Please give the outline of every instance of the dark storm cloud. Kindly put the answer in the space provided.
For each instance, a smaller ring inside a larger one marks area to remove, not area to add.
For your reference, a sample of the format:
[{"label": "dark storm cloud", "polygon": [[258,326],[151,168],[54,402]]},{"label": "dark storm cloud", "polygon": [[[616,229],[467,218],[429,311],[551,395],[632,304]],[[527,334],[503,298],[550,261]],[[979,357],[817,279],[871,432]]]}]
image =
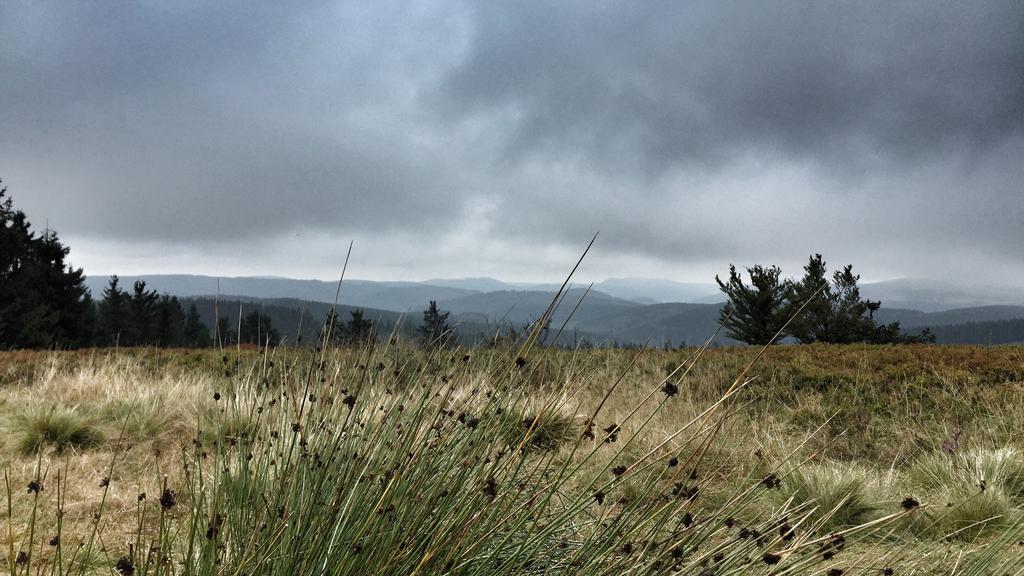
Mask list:
[{"label": "dark storm cloud", "polygon": [[[945,275],[997,258],[1022,273],[1020,226],[1024,108],[1024,4],[1009,2],[643,2],[506,3],[478,8],[469,51],[438,91],[439,108],[452,120],[503,115],[508,136],[500,163],[521,166],[536,178],[518,194],[504,196],[500,227],[512,233],[577,238],[596,228],[607,231],[612,250],[657,255],[669,262],[685,262],[697,256],[744,262],[795,260],[817,250],[840,255],[883,274],[918,273]],[[540,212],[521,208],[539,204],[551,208]],[[558,193],[565,190],[586,190],[578,195]]]},{"label": "dark storm cloud", "polygon": [[156,251],[185,250],[174,266],[194,258],[208,272],[239,246],[257,239],[263,261],[286,267],[306,237],[321,239],[328,259],[352,236],[380,246],[367,251],[380,266],[427,278],[443,256],[448,275],[476,275],[484,268],[501,277],[555,269],[597,230],[606,262],[596,274],[641,273],[672,276],[698,265],[718,270],[726,263],[791,262],[818,250],[876,275],[919,273],[953,277],[998,261],[1006,273],[1024,280],[1021,183],[1024,177],[1024,5],[1017,1],[955,2],[487,2],[337,2],[217,3],[180,1],[146,3],[0,2],[0,174],[30,217],[48,219],[86,255],[115,272],[119,240],[137,242],[123,262],[137,263]]},{"label": "dark storm cloud", "polygon": [[750,148],[777,148],[784,154],[846,163],[866,153],[882,155],[896,163],[964,150],[981,152],[1009,137],[1019,136],[1024,122],[1024,4],[1011,0],[1000,2],[635,2],[518,2],[478,6],[471,50],[443,88],[444,100],[456,116],[468,108],[486,114],[498,106],[512,110],[516,119],[512,149],[543,154],[585,151],[599,165],[618,171],[632,164],[646,174],[692,162],[723,164]]},{"label": "dark storm cloud", "polygon": [[[4,174],[20,200],[73,233],[175,239],[273,234],[305,227],[342,227],[383,230],[423,219],[436,221],[460,217],[460,210],[440,206],[457,179],[446,159],[430,142],[417,142],[415,131],[399,132],[386,122],[402,122],[402,91],[417,81],[415,51],[436,41],[430,28],[424,33],[392,19],[395,8],[382,4],[340,6],[332,3],[272,3],[254,8],[248,3],[150,3],[5,3],[0,18],[3,119],[0,154],[14,174]],[[403,44],[391,47],[381,44],[385,37]]]}]

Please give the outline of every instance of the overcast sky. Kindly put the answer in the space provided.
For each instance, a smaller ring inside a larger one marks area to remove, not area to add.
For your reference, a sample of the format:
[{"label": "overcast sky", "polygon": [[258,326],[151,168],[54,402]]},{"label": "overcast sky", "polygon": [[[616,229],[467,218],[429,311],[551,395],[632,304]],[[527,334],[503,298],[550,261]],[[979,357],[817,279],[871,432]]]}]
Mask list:
[{"label": "overcast sky", "polygon": [[15,201],[40,228],[48,222],[72,248],[73,261],[91,274],[190,273],[335,278],[350,240],[356,242],[349,271],[354,277],[388,279],[476,276],[551,281],[564,275],[595,232],[601,232],[582,277],[643,276],[707,282],[730,264],[778,263],[795,276],[809,253],[822,252],[830,263],[853,263],[867,280],[914,275],[1004,283],[1024,280],[1024,2],[1007,1],[692,2],[457,2],[272,2],[3,0],[0,4],[0,173]]}]

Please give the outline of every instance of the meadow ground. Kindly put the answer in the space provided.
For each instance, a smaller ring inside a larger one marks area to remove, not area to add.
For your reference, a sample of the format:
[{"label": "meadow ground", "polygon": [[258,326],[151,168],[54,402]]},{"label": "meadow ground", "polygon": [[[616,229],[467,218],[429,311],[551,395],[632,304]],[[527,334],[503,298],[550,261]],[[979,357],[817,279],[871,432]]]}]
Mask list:
[{"label": "meadow ground", "polygon": [[818,574],[1018,574],[1024,559],[1024,349],[933,346],[777,346],[753,363],[759,350],[531,350],[492,348],[421,350],[411,347],[380,344],[362,349],[177,351],[151,350],[0,353],[0,419],[5,487],[0,567],[18,574]]}]

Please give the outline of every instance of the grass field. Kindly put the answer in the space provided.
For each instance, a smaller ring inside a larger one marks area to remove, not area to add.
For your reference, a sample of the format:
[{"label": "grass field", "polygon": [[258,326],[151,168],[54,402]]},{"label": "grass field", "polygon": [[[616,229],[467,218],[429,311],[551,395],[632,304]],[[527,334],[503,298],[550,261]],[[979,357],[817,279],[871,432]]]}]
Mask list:
[{"label": "grass field", "polygon": [[524,358],[513,348],[423,350],[384,344],[364,349],[295,350],[10,352],[0,354],[0,425],[4,430],[5,498],[0,567],[17,574],[819,574],[1018,574],[1024,564],[1024,349],[929,346],[778,346],[754,361],[759,349],[681,350],[534,350]]}]

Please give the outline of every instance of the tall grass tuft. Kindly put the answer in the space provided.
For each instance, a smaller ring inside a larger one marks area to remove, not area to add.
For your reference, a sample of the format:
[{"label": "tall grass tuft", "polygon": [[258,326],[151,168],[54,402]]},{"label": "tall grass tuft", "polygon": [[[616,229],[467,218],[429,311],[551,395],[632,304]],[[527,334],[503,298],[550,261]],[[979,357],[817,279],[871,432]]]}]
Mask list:
[{"label": "tall grass tuft", "polygon": [[865,523],[876,517],[881,510],[884,497],[882,483],[872,471],[861,467],[831,463],[807,464],[794,470],[783,479],[777,497],[790,500],[792,505],[804,510],[809,524],[813,524],[822,532],[828,532]]},{"label": "tall grass tuft", "polygon": [[935,534],[969,540],[1004,530],[1020,518],[1020,512],[1016,507],[1024,503],[1024,456],[1015,448],[1006,447],[998,449],[974,448],[955,453],[933,452],[920,456],[908,469],[906,474],[909,484],[937,503],[937,508],[928,514],[933,520],[925,526]]},{"label": "tall grass tuft", "polygon": [[558,449],[571,440],[581,431],[571,416],[565,415],[553,410],[544,410],[536,412],[515,412],[502,421],[502,434],[506,442],[512,446],[520,446],[524,450],[536,450],[549,451]]},{"label": "tall grass tuft", "polygon": [[60,452],[70,449],[84,450],[95,446],[103,442],[103,435],[91,420],[74,409],[56,406],[37,407],[13,417],[11,435],[18,450],[24,454],[32,454],[49,447]]}]

